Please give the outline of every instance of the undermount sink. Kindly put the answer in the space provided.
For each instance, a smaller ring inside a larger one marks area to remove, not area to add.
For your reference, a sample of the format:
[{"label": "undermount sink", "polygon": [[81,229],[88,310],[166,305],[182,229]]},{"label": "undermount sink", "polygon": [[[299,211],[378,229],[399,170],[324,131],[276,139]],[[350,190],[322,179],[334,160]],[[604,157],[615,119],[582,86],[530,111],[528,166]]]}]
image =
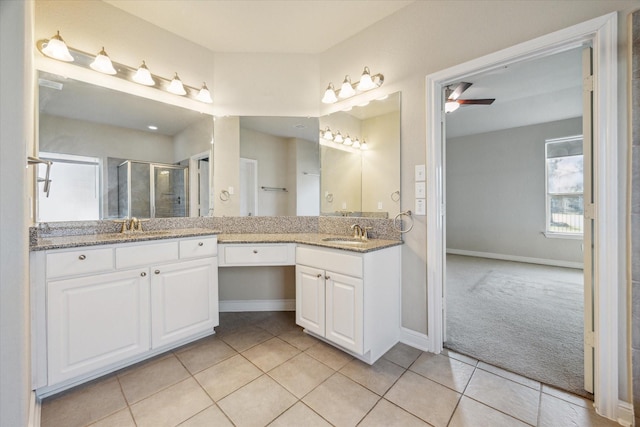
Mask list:
[{"label": "undermount sink", "polygon": [[367,243],[367,241],[364,241],[360,239],[351,237],[333,237],[329,238],[326,238],[322,239],[323,242],[340,244],[355,245],[362,245]]}]

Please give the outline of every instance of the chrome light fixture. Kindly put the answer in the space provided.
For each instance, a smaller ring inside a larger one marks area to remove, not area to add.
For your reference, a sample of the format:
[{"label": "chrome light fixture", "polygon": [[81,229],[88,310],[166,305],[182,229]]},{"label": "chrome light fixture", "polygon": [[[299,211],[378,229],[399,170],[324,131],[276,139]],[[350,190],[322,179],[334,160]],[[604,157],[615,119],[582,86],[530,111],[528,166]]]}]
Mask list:
[{"label": "chrome light fixture", "polygon": [[109,57],[103,47],[90,65],[93,70],[106,74],[113,75],[118,74],[114,67]]},{"label": "chrome light fixture", "polygon": [[329,127],[327,126],[325,131],[323,133],[322,137],[327,140],[333,141],[334,140],[334,136]]},{"label": "chrome light fixture", "polygon": [[452,100],[447,100],[444,107],[445,113],[449,113],[455,111],[459,108],[460,104],[456,101]]},{"label": "chrome light fixture", "polygon": [[338,98],[345,99],[356,95],[360,93],[380,87],[384,82],[384,76],[379,73],[372,76],[368,67],[366,65],[359,82],[352,84],[350,77],[346,75],[340,89],[337,94],[332,83],[329,83],[321,102],[331,104],[337,102]]},{"label": "chrome light fixture", "polygon": [[206,103],[213,103],[213,101],[209,90],[204,81],[203,85],[198,94],[196,97],[199,101]]},{"label": "chrome light fixture", "polygon": [[57,31],[57,34],[43,44],[42,53],[52,58],[67,62],[73,62],[74,60],[73,56],[70,53],[66,44],[60,35],[60,31]]},{"label": "chrome light fixture", "polygon": [[175,74],[167,89],[169,92],[178,95],[186,95],[186,91],[181,80],[180,79],[176,71]]},{"label": "chrome light fixture", "polygon": [[356,138],[353,143],[353,147],[356,148],[360,148],[361,146],[360,141]]},{"label": "chrome light fixture", "polygon": [[337,99],[334,87],[332,83],[330,83],[325,91],[322,101],[324,103],[329,104],[337,102]]},{"label": "chrome light fixture", "polygon": [[181,96],[186,96],[190,99],[209,104],[213,102],[211,94],[205,82],[200,89],[183,85],[176,71],[173,80],[151,75],[145,61],[137,68],[111,61],[104,48],[95,56],[66,45],[59,32],[50,39],[45,39],[37,41],[36,45],[39,51],[47,57],[67,62],[74,62],[78,66],[114,76],[120,79],[148,86],[155,86],[157,90],[166,91]]},{"label": "chrome light fixture", "polygon": [[341,131],[337,131],[334,137],[334,142],[341,144],[344,142],[344,139],[340,132]]},{"label": "chrome light fixture", "polygon": [[155,82],[144,60],[143,60],[141,65],[136,71],[132,78],[135,82],[143,85],[150,86],[154,86]]},{"label": "chrome light fixture", "polygon": [[353,141],[347,133],[346,139],[345,137],[343,144],[347,146],[349,146],[353,145]]}]

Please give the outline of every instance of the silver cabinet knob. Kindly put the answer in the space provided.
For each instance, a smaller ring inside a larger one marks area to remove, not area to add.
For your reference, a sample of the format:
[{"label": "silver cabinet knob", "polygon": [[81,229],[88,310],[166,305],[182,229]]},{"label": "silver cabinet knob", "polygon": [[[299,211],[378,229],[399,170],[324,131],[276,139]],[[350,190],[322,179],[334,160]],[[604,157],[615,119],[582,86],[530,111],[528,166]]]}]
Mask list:
[{"label": "silver cabinet knob", "polygon": [[203,246],[203,242],[199,242],[198,245],[199,246]]},{"label": "silver cabinet knob", "polygon": [[148,274],[146,272],[141,272],[140,276],[144,277]]},{"label": "silver cabinet knob", "polygon": [[154,273],[156,274],[160,274],[160,270],[155,270]]},{"label": "silver cabinet knob", "polygon": [[87,257],[83,254],[84,255],[80,255],[79,258],[78,256],[79,260],[85,260],[86,258]]}]

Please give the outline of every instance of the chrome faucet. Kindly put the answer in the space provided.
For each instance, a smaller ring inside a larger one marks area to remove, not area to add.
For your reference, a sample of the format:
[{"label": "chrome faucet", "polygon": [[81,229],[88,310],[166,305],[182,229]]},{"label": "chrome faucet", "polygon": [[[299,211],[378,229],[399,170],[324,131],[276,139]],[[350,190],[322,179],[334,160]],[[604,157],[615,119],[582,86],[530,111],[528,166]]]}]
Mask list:
[{"label": "chrome faucet", "polygon": [[368,230],[372,229],[372,227],[365,227],[361,226],[358,224],[354,224],[350,227],[354,232],[353,237],[359,239],[366,241],[368,240]]}]

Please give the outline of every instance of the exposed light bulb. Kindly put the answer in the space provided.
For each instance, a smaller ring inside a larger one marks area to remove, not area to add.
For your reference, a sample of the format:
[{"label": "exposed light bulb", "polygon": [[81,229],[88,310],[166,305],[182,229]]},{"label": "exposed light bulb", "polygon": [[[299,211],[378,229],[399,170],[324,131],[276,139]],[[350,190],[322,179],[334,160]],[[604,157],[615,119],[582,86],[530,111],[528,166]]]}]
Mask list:
[{"label": "exposed light bulb", "polygon": [[174,77],[169,86],[167,89],[169,92],[178,95],[186,95],[186,91],[177,73],[178,72],[176,72]]},{"label": "exposed light bulb", "polygon": [[137,70],[132,79],[137,83],[148,86],[154,86],[155,82],[152,77],[150,72],[144,60],[143,60],[141,65]]},{"label": "exposed light bulb", "polygon": [[347,98],[352,96],[356,93],[351,83],[350,76],[346,75],[341,87],[340,91],[338,96],[341,98]]},{"label": "exposed light bulb", "polygon": [[370,74],[370,69],[366,66],[365,66],[359,82],[357,88],[358,90],[363,91],[369,90],[374,88],[376,86],[375,85]]},{"label": "exposed light bulb", "polygon": [[337,102],[337,99],[334,87],[332,83],[329,83],[329,84],[326,90],[322,99],[323,104],[324,103],[329,104]]},{"label": "exposed light bulb", "polygon": [[90,65],[93,70],[106,74],[113,75],[118,74],[114,67],[109,57],[103,47]]},{"label": "exposed light bulb", "polygon": [[57,31],[57,34],[52,37],[46,44],[46,46],[41,50],[44,54],[52,58],[67,62],[73,62],[74,60],[73,56],[69,52],[68,48],[66,44],[60,35],[60,31]]},{"label": "exposed light bulb", "polygon": [[207,87],[205,82],[203,82],[203,85],[198,94],[196,97],[196,99],[202,102],[207,103],[213,103],[213,101],[210,92]]}]

